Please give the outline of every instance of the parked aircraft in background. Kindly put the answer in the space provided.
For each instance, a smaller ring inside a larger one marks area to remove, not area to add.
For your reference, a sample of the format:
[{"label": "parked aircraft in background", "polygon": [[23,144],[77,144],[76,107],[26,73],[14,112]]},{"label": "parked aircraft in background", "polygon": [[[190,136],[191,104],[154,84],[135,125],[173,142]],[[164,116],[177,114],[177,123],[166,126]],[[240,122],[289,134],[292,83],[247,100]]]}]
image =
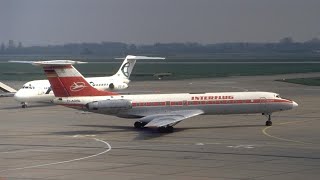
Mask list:
[{"label": "parked aircraft in background", "polygon": [[[136,56],[128,55],[124,60],[117,73],[112,76],[98,77],[91,77],[86,79],[90,84],[93,87],[100,90],[122,90],[127,88],[130,81],[129,79],[132,71],[137,60],[146,59],[166,59],[164,58],[158,57]],[[22,108],[26,108],[29,102],[48,102],[52,101],[55,97],[51,89],[50,84],[48,80],[36,80],[25,83],[22,88],[15,93],[14,98],[22,104]],[[9,62],[23,63],[27,63],[35,65],[39,64],[54,63],[64,64],[64,63],[68,64],[70,62],[78,62],[74,64],[86,63],[84,62],[65,60],[53,60],[51,61],[11,61]]]},{"label": "parked aircraft in background", "polygon": [[271,115],[274,112],[289,110],[298,106],[298,104],[292,100],[281,98],[278,94],[270,92],[232,92],[210,93],[200,93],[162,94],[121,95],[113,92],[98,90],[92,87],[76,69],[71,65],[76,62],[70,62],[63,64],[55,62],[44,64],[40,62],[39,65],[43,67],[45,73],[51,85],[53,91],[56,97],[52,102],[72,108],[103,114],[113,115],[125,118],[140,118],[134,123],[134,127],[139,128],[147,127],[156,128],[161,132],[173,132],[173,126],[185,119],[199,115],[220,114],[243,114],[260,113],[267,116],[266,126],[272,126]]}]

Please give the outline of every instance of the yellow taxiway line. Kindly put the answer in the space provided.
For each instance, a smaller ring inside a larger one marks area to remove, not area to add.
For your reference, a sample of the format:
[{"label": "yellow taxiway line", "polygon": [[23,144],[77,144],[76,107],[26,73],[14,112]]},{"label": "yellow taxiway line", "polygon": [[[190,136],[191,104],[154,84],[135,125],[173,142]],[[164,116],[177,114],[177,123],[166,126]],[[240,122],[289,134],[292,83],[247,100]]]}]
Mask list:
[{"label": "yellow taxiway line", "polygon": [[[294,140],[282,138],[280,137],[274,136],[268,133],[267,130],[271,128],[273,126],[269,126],[267,127],[266,127],[262,129],[262,133],[267,136],[278,140],[284,141],[297,143],[302,144],[313,144],[311,143],[300,141]],[[308,121],[312,121],[310,120],[304,120],[302,121],[291,121],[287,122],[279,123],[279,125],[283,125],[297,123],[302,123]]]}]

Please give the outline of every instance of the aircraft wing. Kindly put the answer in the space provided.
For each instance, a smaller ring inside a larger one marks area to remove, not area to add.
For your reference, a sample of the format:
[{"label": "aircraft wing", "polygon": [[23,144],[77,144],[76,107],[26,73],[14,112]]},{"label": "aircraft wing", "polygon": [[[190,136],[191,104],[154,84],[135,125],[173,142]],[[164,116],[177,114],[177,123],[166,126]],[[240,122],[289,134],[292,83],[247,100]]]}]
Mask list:
[{"label": "aircraft wing", "polygon": [[147,122],[148,123],[144,126],[147,127],[161,127],[169,125],[174,125],[179,122],[188,118],[196,116],[205,113],[201,110],[181,110],[179,111],[174,111],[163,114],[158,114],[147,116],[144,117],[139,120],[143,122]]}]

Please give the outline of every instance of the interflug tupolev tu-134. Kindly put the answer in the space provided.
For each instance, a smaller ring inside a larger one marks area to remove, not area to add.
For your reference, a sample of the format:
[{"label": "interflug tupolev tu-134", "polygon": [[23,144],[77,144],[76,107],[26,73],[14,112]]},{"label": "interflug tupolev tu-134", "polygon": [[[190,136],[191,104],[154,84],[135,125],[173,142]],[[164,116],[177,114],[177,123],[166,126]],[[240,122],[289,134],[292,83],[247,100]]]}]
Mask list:
[{"label": "interflug tupolev tu-134", "polygon": [[43,67],[45,73],[50,83],[55,96],[54,103],[76,109],[83,110],[95,113],[112,115],[124,118],[137,118],[134,124],[134,128],[156,128],[161,132],[173,132],[173,126],[186,119],[199,115],[213,115],[236,114],[249,114],[260,113],[267,116],[266,126],[272,126],[271,113],[293,109],[299,105],[290,99],[281,98],[279,94],[270,92],[231,92],[209,93],[196,93],[160,94],[149,94],[121,95],[114,92],[98,90],[91,86],[77,70],[72,65],[77,62],[68,61],[67,63],[62,63],[56,62],[37,64]]}]

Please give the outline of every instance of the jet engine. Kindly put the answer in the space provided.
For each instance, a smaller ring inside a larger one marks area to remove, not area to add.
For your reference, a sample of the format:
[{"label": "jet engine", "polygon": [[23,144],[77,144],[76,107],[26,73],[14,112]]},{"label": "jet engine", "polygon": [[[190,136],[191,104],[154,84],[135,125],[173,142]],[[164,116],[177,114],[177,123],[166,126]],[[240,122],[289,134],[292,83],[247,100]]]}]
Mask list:
[{"label": "jet engine", "polygon": [[104,100],[91,102],[86,104],[85,107],[89,110],[123,110],[130,109],[132,108],[132,104],[130,100],[122,99],[118,99],[114,100]]},{"label": "jet engine", "polygon": [[108,89],[113,90],[120,90],[125,89],[129,86],[125,83],[110,83],[108,87]]}]

